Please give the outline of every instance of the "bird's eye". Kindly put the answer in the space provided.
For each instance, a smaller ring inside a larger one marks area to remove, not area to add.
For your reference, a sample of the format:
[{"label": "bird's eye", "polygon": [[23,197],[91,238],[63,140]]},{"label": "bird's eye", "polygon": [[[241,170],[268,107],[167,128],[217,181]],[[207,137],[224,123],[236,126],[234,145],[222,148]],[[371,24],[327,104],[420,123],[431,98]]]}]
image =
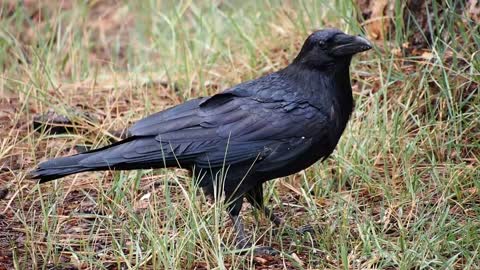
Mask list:
[{"label": "bird's eye", "polygon": [[326,42],[324,41],[320,41],[319,40],[318,45],[321,49],[325,49],[327,46]]}]

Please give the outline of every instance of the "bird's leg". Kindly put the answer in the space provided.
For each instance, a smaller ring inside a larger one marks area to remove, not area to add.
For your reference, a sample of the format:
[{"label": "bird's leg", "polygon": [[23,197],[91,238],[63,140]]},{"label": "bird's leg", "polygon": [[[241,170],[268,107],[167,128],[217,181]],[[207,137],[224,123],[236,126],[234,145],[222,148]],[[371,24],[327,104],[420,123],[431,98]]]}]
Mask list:
[{"label": "bird's leg", "polygon": [[236,234],[235,237],[236,247],[240,249],[251,247],[251,243],[246,235],[242,218],[238,215],[232,215],[231,213],[230,217],[233,223],[234,229]]},{"label": "bird's leg", "polygon": [[276,215],[274,214],[272,210],[265,206],[263,206],[263,211],[265,216],[269,218],[269,220],[277,226],[279,227],[280,226],[283,224],[284,224],[284,220]]},{"label": "bird's leg", "polygon": [[301,235],[308,233],[313,233],[314,231],[313,226],[309,225],[302,226],[299,228],[294,228],[286,224],[285,224],[284,220],[273,213],[273,211],[269,208],[265,206],[264,205],[263,210],[263,211],[266,217],[268,217],[270,221],[278,227],[282,226],[289,231],[291,231]]},{"label": "bird's leg", "polygon": [[241,198],[237,198],[232,201],[230,201],[227,207],[229,214],[234,226],[235,234],[236,247],[240,249],[247,248],[251,246],[249,242],[249,240],[246,235],[242,218],[240,216],[240,212],[242,207],[243,201],[243,197],[239,197]]},{"label": "bird's leg", "polygon": [[[235,200],[228,208],[229,214],[233,224],[236,235],[235,236],[236,248],[240,249],[244,249],[252,247],[252,244],[249,237],[246,235],[244,227],[243,221],[239,214],[243,203],[243,198]],[[277,254],[279,252],[271,247],[265,246],[255,246],[253,252],[258,255],[262,254],[273,255]]]},{"label": "bird's leg", "polygon": [[259,210],[262,211],[265,216],[269,218],[269,220],[277,226],[281,226],[284,223],[282,219],[274,214],[272,210],[265,206],[264,207],[263,192],[263,184],[259,184],[246,193],[246,197],[248,201],[254,208]]},{"label": "bird's leg", "polygon": [[270,208],[264,206],[263,195],[263,188],[261,184],[260,184],[255,187],[246,193],[246,197],[250,204],[255,208],[263,212],[264,215],[274,224],[278,227],[282,226],[289,231],[296,232],[298,234],[313,233],[314,230],[312,226],[308,225],[302,227],[297,229],[291,227],[285,224],[284,220],[276,215]]}]

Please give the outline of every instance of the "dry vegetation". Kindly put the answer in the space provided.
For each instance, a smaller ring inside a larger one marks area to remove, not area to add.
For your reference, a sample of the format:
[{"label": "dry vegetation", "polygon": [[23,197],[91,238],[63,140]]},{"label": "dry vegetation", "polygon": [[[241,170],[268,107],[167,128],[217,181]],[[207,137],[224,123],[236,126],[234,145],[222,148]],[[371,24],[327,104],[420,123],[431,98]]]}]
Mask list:
[{"label": "dry vegetation", "polygon": [[[40,186],[25,178],[28,172],[38,162],[51,157],[75,153],[77,145],[99,146],[116,136],[111,130],[121,130],[139,118],[196,96],[211,94],[243,81],[275,70],[287,64],[294,56],[306,35],[314,28],[335,26],[352,33],[360,33],[362,24],[355,21],[357,12],[350,1],[217,1],[213,3],[142,1],[127,3],[118,1],[3,1],[0,7],[0,269],[314,269],[480,269],[480,29],[474,16],[444,8],[441,19],[431,20],[429,47],[412,45],[410,38],[424,32],[413,24],[402,25],[406,17],[403,5],[391,13],[391,23],[398,32],[383,33],[374,50],[355,59],[352,66],[352,77],[357,109],[333,157],[297,175],[268,183],[266,199],[293,226],[311,223],[318,229],[314,235],[300,236],[276,231],[264,218],[249,214],[252,209],[244,209],[250,231],[256,235],[259,244],[271,245],[282,251],[280,256],[236,255],[231,244],[232,231],[221,204],[213,204],[195,189],[194,182],[183,170],[84,173]],[[32,130],[33,118],[50,110],[71,118],[73,132],[66,134],[50,134],[44,130]]]}]

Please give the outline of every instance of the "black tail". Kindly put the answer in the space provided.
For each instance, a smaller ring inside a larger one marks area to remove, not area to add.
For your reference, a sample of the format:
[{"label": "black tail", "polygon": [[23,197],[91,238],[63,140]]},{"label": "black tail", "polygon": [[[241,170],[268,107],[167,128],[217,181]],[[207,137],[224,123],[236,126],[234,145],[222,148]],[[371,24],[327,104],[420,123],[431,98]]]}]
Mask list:
[{"label": "black tail", "polygon": [[80,165],[80,162],[86,158],[91,155],[89,152],[84,153],[66,157],[62,157],[46,161],[41,163],[34,171],[30,172],[30,178],[35,179],[39,179],[39,183],[43,183],[49,181],[66,176],[72,174],[83,172],[89,170],[89,168]]},{"label": "black tail", "polygon": [[97,171],[113,169],[129,170],[136,169],[141,169],[176,166],[175,157],[166,149],[162,149],[161,144],[152,137],[131,137],[122,141],[97,149],[83,153],[71,156],[57,158],[43,162],[33,171],[29,174],[31,179],[39,179],[39,183],[43,183],[49,181],[69,175],[89,171]]}]

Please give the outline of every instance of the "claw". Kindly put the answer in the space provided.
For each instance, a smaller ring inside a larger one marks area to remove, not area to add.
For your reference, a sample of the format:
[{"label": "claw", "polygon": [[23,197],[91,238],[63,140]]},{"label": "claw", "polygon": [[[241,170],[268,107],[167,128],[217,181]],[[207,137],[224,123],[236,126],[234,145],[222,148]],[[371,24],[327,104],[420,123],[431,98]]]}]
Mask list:
[{"label": "claw", "polygon": [[252,247],[252,244],[245,238],[243,239],[237,239],[236,248],[240,250],[248,249]]},{"label": "claw", "polygon": [[306,226],[302,226],[296,229],[296,233],[302,235],[309,233],[311,234],[315,233],[315,230],[313,226],[311,225],[304,225]]},{"label": "claw", "polygon": [[252,244],[248,241],[238,241],[236,245],[234,246],[238,249],[237,250],[233,252],[243,255],[245,255],[251,252],[253,247],[253,254],[256,256],[261,256],[265,255],[274,256],[279,254],[281,253],[277,250],[271,247],[267,246],[252,246]]},{"label": "claw", "polygon": [[256,255],[276,255],[280,253],[273,248],[268,246],[253,246],[250,238],[246,236],[244,229],[243,223],[240,217],[232,215],[231,217],[237,234],[236,237],[236,247],[240,254],[247,254],[253,247],[253,253]]},{"label": "claw", "polygon": [[316,232],[315,228],[311,225],[308,225],[302,226],[298,228],[294,228],[287,225],[283,225],[283,228],[273,228],[273,234],[278,235],[276,234],[283,233],[294,233],[298,235],[304,235],[308,233],[310,234],[314,234]]},{"label": "claw", "polygon": [[267,255],[274,256],[279,254],[280,252],[277,250],[271,247],[267,246],[256,246],[258,247],[254,247],[254,249],[253,253],[256,255]]}]

